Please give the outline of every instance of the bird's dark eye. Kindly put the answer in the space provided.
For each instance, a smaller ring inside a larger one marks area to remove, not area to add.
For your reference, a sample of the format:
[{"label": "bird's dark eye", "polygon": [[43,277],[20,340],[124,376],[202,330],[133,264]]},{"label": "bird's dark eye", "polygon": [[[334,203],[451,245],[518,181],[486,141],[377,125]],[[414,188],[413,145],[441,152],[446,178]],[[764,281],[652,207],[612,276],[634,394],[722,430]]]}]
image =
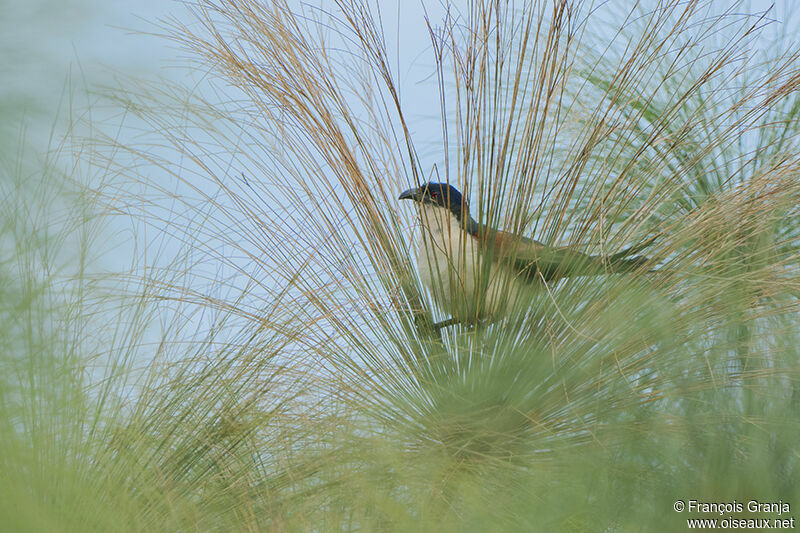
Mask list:
[{"label": "bird's dark eye", "polygon": [[438,197],[438,192],[435,192],[435,191],[431,193],[431,198],[435,199],[436,198]]}]

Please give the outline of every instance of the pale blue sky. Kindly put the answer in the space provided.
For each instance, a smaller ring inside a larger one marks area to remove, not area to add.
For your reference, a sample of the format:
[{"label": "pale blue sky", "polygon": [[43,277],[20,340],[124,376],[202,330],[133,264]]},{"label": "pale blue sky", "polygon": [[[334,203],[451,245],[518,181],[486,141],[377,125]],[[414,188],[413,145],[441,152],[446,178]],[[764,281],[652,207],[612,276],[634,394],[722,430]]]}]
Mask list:
[{"label": "pale blue sky", "polygon": [[[24,114],[29,129],[48,128],[58,107],[59,96],[68,82],[74,87],[104,85],[113,85],[115,73],[147,80],[162,77],[180,79],[185,62],[172,43],[156,35],[144,33],[159,31],[153,24],[170,17],[181,17],[186,8],[178,2],[167,0],[137,0],[133,2],[121,0],[30,0],[23,2],[0,0],[0,60],[3,64],[0,74],[0,113],[9,111],[13,121]],[[406,69],[427,47],[428,35],[422,20],[423,11],[419,2],[404,1],[401,12],[401,70]],[[387,7],[386,20],[394,19],[398,4],[392,0],[380,4]],[[441,11],[439,3],[427,8],[436,19]],[[394,43],[395,24],[387,24],[387,34]]]},{"label": "pale blue sky", "polygon": [[[162,76],[180,77],[183,62],[172,45],[158,36],[136,33],[154,31],[152,23],[168,17],[180,17],[186,10],[181,3],[169,0],[34,0],[22,2],[0,0],[0,60],[3,64],[0,74],[0,113],[11,112],[12,118],[25,112],[29,121],[38,116],[48,127],[58,104],[58,98],[71,72],[72,85],[82,85],[84,76],[89,87],[95,84],[113,84],[113,73],[118,72],[144,79],[151,79]],[[400,5],[400,85],[414,86],[430,59],[425,52],[429,42],[420,0],[379,0],[379,4],[383,10],[388,43],[396,42],[396,14]],[[777,1],[775,13],[778,19],[800,10],[800,0]],[[442,12],[440,1],[428,1],[426,8],[434,20],[438,20]],[[750,1],[751,10],[766,9],[771,1]],[[436,95],[428,91],[415,98],[430,94],[435,109]],[[331,4],[329,0],[312,3],[319,5]],[[641,3],[646,5],[656,0],[647,0]],[[300,0],[292,0],[293,4],[300,5]]]},{"label": "pale blue sky", "polygon": [[[76,88],[75,94],[81,99],[83,87],[118,87],[117,75],[147,81],[164,77],[179,80],[187,75],[185,55],[166,39],[145,32],[156,32],[158,20],[185,15],[185,5],[169,0],[30,0],[23,2],[0,0],[0,58],[4,68],[0,69],[0,112],[6,131],[24,117],[28,128],[27,141],[42,149],[47,146],[48,136],[57,108],[63,112],[71,106],[66,102],[58,103],[66,84]],[[406,118],[411,120],[412,134],[424,140],[417,146],[425,153],[425,141],[441,135],[437,124],[439,100],[435,80],[430,78],[433,66],[421,2],[414,0],[380,0],[387,40],[391,49],[399,44],[398,73],[400,86],[407,101],[414,102]],[[798,11],[800,0],[778,2],[776,17]],[[442,12],[439,0],[429,0],[427,8],[434,22],[440,20]],[[751,2],[751,10],[765,9],[772,2]],[[613,2],[607,2],[602,7],[613,12]],[[86,107],[85,103],[75,101],[74,108]],[[426,173],[431,169],[431,161],[424,163]],[[398,4],[401,8],[397,24]],[[112,121],[105,121],[106,126],[113,125]],[[645,5],[656,0],[646,0]]]}]

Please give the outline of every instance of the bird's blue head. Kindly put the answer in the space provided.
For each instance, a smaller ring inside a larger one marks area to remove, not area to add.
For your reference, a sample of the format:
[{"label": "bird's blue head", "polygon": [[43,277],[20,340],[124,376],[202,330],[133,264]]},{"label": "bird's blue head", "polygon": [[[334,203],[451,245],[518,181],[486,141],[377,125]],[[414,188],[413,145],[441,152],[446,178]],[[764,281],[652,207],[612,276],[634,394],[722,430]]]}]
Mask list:
[{"label": "bird's blue head", "polygon": [[468,206],[461,194],[456,188],[446,183],[430,182],[418,188],[406,190],[399,196],[399,200],[410,199],[423,204],[430,204],[446,208],[455,215],[459,221],[464,222],[465,218],[470,221]]}]

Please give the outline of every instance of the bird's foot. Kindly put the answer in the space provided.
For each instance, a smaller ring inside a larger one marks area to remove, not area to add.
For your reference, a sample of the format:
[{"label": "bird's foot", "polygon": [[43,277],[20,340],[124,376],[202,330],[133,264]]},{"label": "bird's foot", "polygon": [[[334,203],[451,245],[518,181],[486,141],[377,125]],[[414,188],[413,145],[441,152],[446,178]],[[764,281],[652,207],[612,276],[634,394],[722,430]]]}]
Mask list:
[{"label": "bird's foot", "polygon": [[446,320],[438,322],[433,324],[433,328],[438,332],[441,332],[442,329],[448,327],[462,323],[460,319],[455,318],[451,318]]},{"label": "bird's foot", "polygon": [[441,341],[442,329],[463,323],[462,319],[452,318],[438,322],[432,322],[428,316],[423,314],[415,316],[415,324],[419,333],[423,336],[435,337]]},{"label": "bird's foot", "polygon": [[434,337],[441,340],[441,335],[440,328],[430,318],[427,314],[422,313],[415,315],[414,321],[418,334],[422,337]]}]

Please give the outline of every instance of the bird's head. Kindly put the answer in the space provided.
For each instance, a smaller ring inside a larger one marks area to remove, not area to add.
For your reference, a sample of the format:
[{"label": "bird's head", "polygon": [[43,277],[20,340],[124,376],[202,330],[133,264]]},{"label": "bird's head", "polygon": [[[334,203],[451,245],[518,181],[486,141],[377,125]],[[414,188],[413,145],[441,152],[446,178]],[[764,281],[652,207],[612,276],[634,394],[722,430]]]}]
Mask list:
[{"label": "bird's head", "polygon": [[465,227],[471,226],[473,222],[469,213],[468,205],[460,192],[454,187],[448,183],[429,182],[418,188],[410,189],[403,192],[399,197],[400,200],[409,199],[414,201],[421,206],[429,206],[446,209]]}]

